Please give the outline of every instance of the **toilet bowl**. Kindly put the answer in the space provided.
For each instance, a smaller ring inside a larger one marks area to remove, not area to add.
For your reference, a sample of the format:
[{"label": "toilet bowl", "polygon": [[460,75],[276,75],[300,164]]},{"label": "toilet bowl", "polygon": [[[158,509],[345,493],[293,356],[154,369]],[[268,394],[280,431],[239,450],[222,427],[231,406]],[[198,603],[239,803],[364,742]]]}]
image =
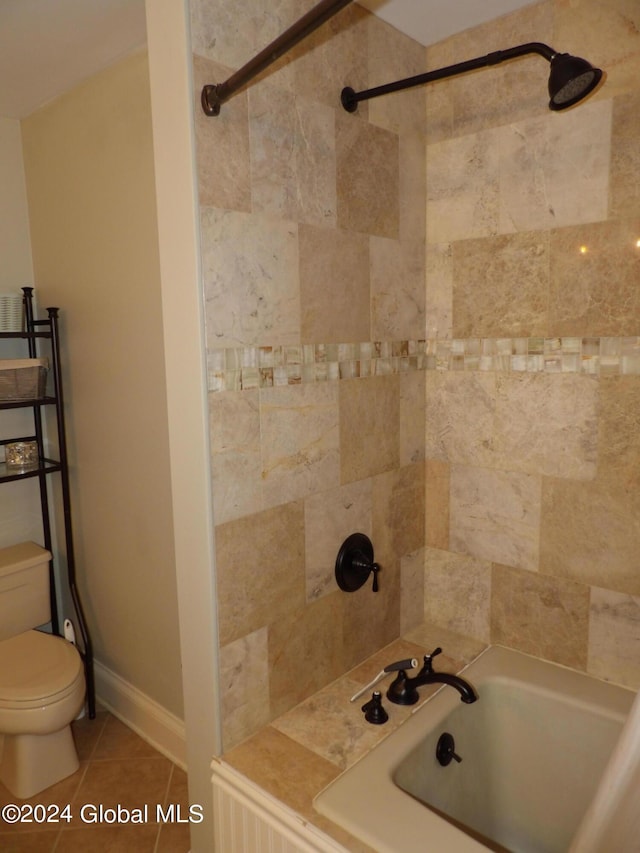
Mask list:
[{"label": "toilet bowl", "polygon": [[79,766],[70,724],[82,707],[85,694],[85,682],[83,664],[77,649],[63,638],[34,630],[28,630],[0,641],[0,734],[3,738],[0,766],[0,780],[14,796],[26,799],[74,773]]}]

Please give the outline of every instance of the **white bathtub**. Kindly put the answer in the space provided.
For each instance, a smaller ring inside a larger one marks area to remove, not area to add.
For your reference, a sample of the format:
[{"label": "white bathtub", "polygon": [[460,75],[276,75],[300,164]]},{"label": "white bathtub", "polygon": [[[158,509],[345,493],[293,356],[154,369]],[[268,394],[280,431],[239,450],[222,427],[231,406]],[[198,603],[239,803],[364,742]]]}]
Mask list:
[{"label": "white bathtub", "polygon": [[[489,849],[527,853],[566,853],[597,788],[634,698],[633,692],[508,649],[490,647],[464,670],[464,677],[475,686],[480,700],[470,705],[461,704],[458,692],[446,686],[423,704],[404,724],[315,798],[314,808],[381,853],[462,853]],[[444,731],[455,738],[455,751],[463,760],[442,767],[435,755],[437,741]]]}]

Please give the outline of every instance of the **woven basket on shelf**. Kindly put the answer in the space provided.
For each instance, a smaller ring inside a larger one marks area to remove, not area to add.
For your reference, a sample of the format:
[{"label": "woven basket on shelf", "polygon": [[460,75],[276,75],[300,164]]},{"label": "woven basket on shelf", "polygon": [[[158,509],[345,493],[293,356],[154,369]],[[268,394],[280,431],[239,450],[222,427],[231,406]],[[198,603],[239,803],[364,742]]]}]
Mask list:
[{"label": "woven basket on shelf", "polygon": [[42,398],[45,393],[48,364],[47,358],[35,358],[33,359],[10,359],[0,360],[0,401],[28,400]]}]

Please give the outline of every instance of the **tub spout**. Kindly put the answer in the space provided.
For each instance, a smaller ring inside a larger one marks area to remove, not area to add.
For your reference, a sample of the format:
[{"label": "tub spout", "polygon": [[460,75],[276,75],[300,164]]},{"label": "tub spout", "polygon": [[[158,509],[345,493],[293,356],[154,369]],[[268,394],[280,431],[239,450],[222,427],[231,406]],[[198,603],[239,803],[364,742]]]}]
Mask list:
[{"label": "tub spout", "polygon": [[442,649],[438,647],[429,655],[424,655],[424,666],[415,677],[409,678],[404,670],[400,671],[387,692],[388,699],[395,704],[408,705],[415,704],[419,699],[418,688],[425,685],[437,683],[448,685],[453,687],[460,693],[461,701],[468,704],[475,702],[478,698],[476,691],[471,684],[459,676],[450,673],[434,672],[432,660],[436,655],[441,653]]}]

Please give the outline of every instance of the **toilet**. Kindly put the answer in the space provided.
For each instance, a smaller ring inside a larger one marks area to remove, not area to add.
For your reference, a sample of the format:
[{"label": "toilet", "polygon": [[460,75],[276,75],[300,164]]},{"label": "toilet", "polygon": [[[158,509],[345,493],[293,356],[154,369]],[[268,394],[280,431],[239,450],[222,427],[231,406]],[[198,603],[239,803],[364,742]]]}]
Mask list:
[{"label": "toilet", "polygon": [[33,629],[50,621],[49,552],[31,541],[0,549],[0,780],[15,797],[26,799],[74,773],[79,765],[70,725],[83,706],[85,694],[84,664],[76,647],[63,638]]}]

